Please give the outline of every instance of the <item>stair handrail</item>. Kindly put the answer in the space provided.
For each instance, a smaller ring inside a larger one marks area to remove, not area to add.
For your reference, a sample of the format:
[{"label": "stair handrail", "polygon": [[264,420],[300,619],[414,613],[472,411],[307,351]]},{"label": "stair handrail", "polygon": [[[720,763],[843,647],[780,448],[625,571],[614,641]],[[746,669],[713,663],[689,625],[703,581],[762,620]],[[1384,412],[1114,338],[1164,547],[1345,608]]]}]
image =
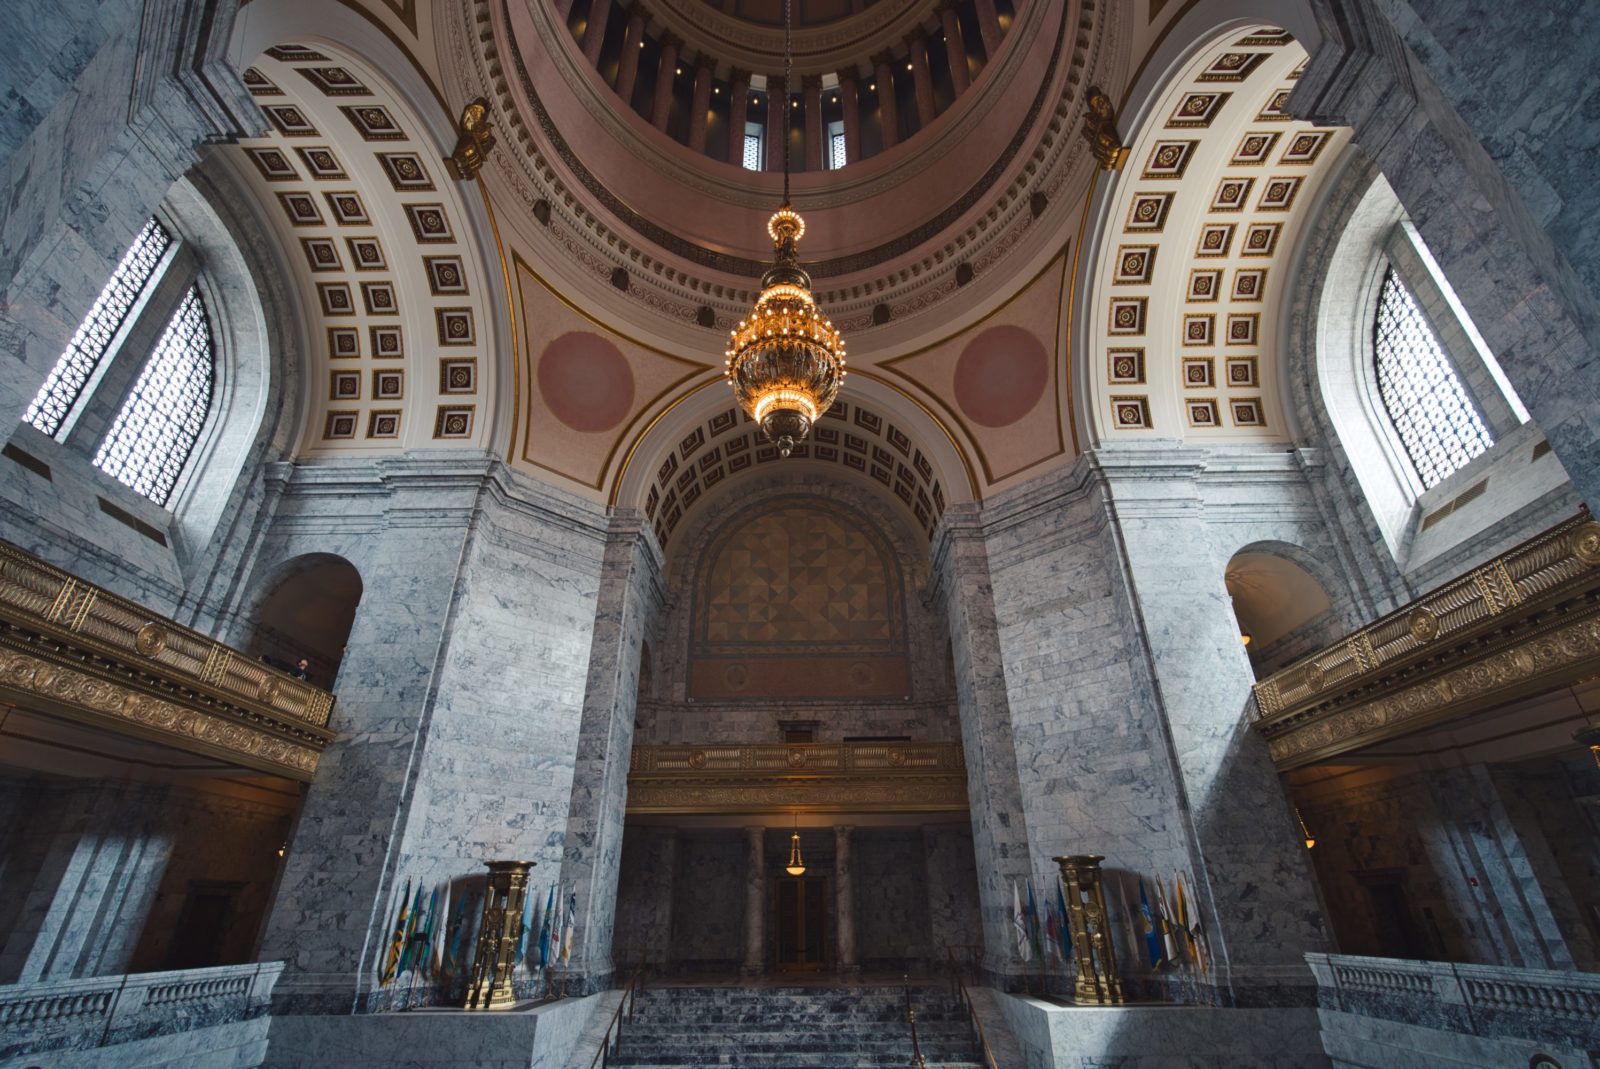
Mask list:
[{"label": "stair handrail", "polygon": [[635,969],[623,990],[622,997],[608,1024],[599,1049],[591,1061],[589,1069],[608,1069],[609,1060],[612,1055],[612,1036],[615,1031],[615,1053],[619,1054],[624,1022],[631,1022],[635,1003],[643,988],[644,968],[642,964]]},{"label": "stair handrail", "polygon": [[965,1008],[974,1039],[974,1045],[978,1048],[985,1069],[999,1069],[987,1039],[981,1020],[975,1009],[970,993],[962,978],[960,964],[955,958],[954,947],[946,946],[946,952],[952,983],[952,993],[957,995]]},{"label": "stair handrail", "polygon": [[907,1019],[910,1029],[912,1048],[912,1059],[911,1066],[915,1069],[925,1069],[926,1061],[920,1049],[915,1014],[911,999],[908,974],[903,974],[903,980]]}]

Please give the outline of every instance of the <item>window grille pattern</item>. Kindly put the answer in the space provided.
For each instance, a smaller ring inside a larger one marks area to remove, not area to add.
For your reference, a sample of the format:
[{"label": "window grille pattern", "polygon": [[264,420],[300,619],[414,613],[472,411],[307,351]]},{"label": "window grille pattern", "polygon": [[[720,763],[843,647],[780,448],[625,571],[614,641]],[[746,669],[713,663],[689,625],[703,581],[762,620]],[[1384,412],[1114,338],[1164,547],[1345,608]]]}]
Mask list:
[{"label": "window grille pattern", "polygon": [[1390,267],[1386,273],[1380,293],[1374,341],[1377,378],[1381,400],[1425,488],[1431,488],[1494,445],[1493,440],[1411,292]]},{"label": "window grille pattern", "polygon": [[210,407],[214,369],[212,344],[207,313],[197,289],[191,287],[167,326],[94,459],[98,467],[156,503],[165,505],[198,439]]},{"label": "window grille pattern", "polygon": [[846,145],[844,132],[835,132],[830,137],[830,147],[828,169],[842,169],[846,163]]},{"label": "window grille pattern", "polygon": [[110,349],[111,343],[143,291],[148,287],[171,241],[170,236],[153,217],[136,237],[24,415],[24,420],[45,434],[57,435],[83,390]]},{"label": "window grille pattern", "polygon": [[744,138],[742,165],[744,169],[755,171],[761,171],[763,139],[761,135],[747,132]]}]

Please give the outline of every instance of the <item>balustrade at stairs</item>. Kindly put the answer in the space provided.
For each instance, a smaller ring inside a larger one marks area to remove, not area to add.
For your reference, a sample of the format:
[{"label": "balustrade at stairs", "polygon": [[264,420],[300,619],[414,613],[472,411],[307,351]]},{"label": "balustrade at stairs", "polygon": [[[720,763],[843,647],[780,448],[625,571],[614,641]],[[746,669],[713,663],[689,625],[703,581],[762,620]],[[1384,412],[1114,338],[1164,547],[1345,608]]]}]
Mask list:
[{"label": "balustrade at stairs", "polygon": [[722,1066],[738,1069],[870,1069],[913,1066],[912,1026],[907,1017],[907,994],[914,1010],[921,1055],[929,1069],[982,1069],[965,1006],[945,985],[860,985],[830,986],[649,986],[640,992],[618,1048],[605,1059],[608,1066],[647,1069]]}]

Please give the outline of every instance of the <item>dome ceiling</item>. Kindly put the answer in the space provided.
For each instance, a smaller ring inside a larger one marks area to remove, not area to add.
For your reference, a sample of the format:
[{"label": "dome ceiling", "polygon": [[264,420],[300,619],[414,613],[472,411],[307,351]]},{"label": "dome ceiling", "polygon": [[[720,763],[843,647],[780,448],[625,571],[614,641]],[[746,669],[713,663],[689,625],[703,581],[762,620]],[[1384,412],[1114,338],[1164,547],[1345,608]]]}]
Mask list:
[{"label": "dome ceiling", "polygon": [[[845,19],[877,5],[884,0],[791,0],[794,26],[802,29],[822,26]],[[785,0],[693,0],[694,3],[716,13],[723,13],[764,26],[781,27],[784,21]]]}]

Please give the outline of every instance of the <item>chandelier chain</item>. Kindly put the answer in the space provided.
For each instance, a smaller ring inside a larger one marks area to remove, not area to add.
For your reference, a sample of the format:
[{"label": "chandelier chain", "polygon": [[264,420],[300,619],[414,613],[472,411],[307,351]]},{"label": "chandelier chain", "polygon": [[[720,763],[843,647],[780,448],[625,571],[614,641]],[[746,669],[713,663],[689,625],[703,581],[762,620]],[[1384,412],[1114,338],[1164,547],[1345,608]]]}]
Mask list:
[{"label": "chandelier chain", "polygon": [[792,80],[792,0],[785,0],[784,10],[785,24],[785,46],[784,99],[782,103],[784,118],[782,154],[783,154],[783,206],[788,207],[790,203],[790,162],[789,157],[791,144]]}]

